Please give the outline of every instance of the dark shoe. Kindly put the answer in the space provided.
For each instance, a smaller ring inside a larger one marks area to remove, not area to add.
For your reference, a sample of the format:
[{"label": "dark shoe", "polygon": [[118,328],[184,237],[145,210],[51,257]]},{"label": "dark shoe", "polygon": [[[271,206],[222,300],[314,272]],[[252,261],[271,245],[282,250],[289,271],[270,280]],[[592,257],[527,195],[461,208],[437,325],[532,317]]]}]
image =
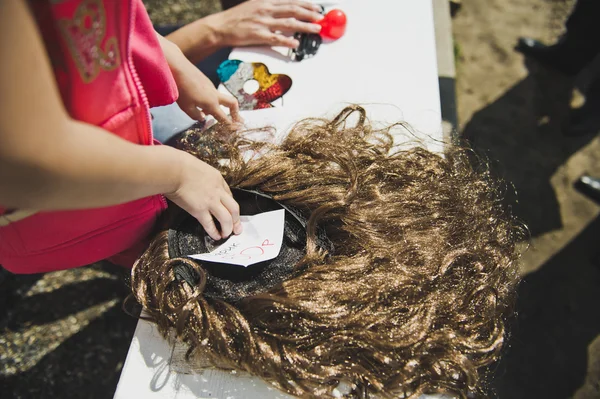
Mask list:
[{"label": "dark shoe", "polygon": [[593,177],[585,175],[580,177],[575,184],[575,188],[582,193],[592,199],[596,202],[600,204],[600,178]]},{"label": "dark shoe", "polygon": [[523,38],[519,38],[518,43],[515,49],[528,57],[533,59],[542,64],[557,71],[569,76],[573,76],[577,74],[583,69],[583,65],[574,61],[574,57],[567,53],[568,52],[560,42],[554,45],[548,46],[535,39],[521,37]]}]

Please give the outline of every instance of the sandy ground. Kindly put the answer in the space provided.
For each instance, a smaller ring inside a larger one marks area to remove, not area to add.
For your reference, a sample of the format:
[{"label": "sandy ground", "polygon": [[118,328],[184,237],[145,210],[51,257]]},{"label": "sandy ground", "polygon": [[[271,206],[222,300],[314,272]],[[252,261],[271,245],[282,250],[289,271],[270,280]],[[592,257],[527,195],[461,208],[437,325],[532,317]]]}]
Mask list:
[{"label": "sandy ground", "polygon": [[464,0],[462,9],[453,24],[458,51],[457,94],[460,128],[464,136],[472,140],[476,148],[488,155],[496,171],[514,185],[518,202],[514,210],[528,225],[532,234],[531,247],[524,255],[522,267],[525,279],[519,291],[518,316],[512,327],[511,344],[496,372],[495,386],[500,398],[600,398],[600,268],[597,261],[600,237],[599,207],[573,189],[573,183],[582,173],[600,174],[600,141],[595,133],[580,138],[567,138],[562,133],[572,105],[578,105],[579,98],[573,94],[573,86],[584,90],[590,71],[575,79],[564,77],[527,60],[513,50],[519,36],[533,36],[551,43],[562,33],[563,23],[574,1],[528,0]]},{"label": "sandy ground", "polygon": [[[572,96],[572,87],[585,88],[590,73],[574,79],[566,78],[522,58],[513,48],[519,36],[529,35],[551,42],[560,34],[573,0],[463,0],[463,7],[454,19],[457,60],[457,97],[461,133],[471,139],[477,149],[488,156],[495,171],[513,184],[515,189],[508,192],[509,199],[519,199],[514,211],[531,227],[531,246],[523,257],[524,282],[520,288],[517,315],[511,322],[511,339],[503,360],[492,368],[494,394],[502,399],[517,398],[583,399],[600,398],[600,268],[598,258],[600,231],[599,207],[575,191],[571,183],[584,172],[600,175],[600,140],[595,133],[575,139],[562,136],[561,130],[567,119],[570,105],[580,101]],[[128,292],[125,271],[112,266],[98,264],[75,270],[36,276],[9,276],[0,286],[0,397],[21,398],[112,398],[137,320],[122,312],[121,305]],[[145,0],[153,20],[162,23],[185,22],[219,8],[219,1],[171,0]]]}]

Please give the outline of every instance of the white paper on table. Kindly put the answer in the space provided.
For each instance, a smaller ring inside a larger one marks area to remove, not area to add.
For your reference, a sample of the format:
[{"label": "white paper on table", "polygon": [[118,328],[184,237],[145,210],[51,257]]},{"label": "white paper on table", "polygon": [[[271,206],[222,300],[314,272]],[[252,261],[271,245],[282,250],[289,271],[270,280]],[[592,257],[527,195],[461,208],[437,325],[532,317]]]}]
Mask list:
[{"label": "white paper on table", "polygon": [[239,235],[233,235],[221,245],[209,253],[190,255],[191,258],[213,262],[222,263],[233,264],[246,267],[250,265],[269,260],[277,257],[280,251],[283,239],[285,216],[285,210],[282,209],[273,211],[266,212],[250,216],[240,216],[243,232]]}]

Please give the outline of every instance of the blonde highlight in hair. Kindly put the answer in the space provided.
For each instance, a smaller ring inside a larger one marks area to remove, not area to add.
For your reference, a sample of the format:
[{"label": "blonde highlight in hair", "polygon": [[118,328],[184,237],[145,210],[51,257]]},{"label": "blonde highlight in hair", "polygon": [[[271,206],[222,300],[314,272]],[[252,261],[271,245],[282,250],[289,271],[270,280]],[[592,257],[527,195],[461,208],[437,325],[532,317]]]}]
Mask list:
[{"label": "blonde highlight in hair", "polygon": [[[281,145],[252,142],[243,134],[215,130],[211,135],[191,130],[181,142],[183,148],[220,169],[231,187],[257,189],[281,203],[298,209],[308,217],[306,254],[296,267],[297,274],[265,292],[231,303],[203,295],[207,272],[199,260],[169,257],[167,232],[161,232],[135,265],[132,274],[133,294],[165,336],[172,330],[189,346],[190,362],[198,355],[219,367],[242,370],[265,379],[281,390],[302,398],[334,398],[334,390],[342,381],[350,386],[347,398],[388,397],[418,398],[422,393],[446,392],[463,398],[487,394],[481,371],[497,359],[506,339],[504,320],[510,313],[518,278],[516,244],[524,231],[501,204],[500,186],[486,171],[472,168],[468,149],[449,148],[443,157],[421,148],[397,149],[389,128],[379,130],[372,128],[362,107],[347,107],[334,120],[308,119],[296,124]],[[200,276],[195,287],[175,278],[174,267],[182,261]],[[335,249],[332,254],[315,244],[317,226],[325,230]],[[245,159],[248,150],[262,155]],[[350,124],[347,118],[356,113],[357,123]]]}]

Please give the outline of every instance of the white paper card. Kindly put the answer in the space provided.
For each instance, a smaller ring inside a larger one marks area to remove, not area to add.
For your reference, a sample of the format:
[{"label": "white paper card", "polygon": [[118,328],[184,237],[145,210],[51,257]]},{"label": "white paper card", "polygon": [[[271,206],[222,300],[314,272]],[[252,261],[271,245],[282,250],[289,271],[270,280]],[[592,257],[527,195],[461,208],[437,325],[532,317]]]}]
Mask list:
[{"label": "white paper card", "polygon": [[240,216],[243,232],[239,235],[233,235],[221,245],[209,253],[202,254],[190,255],[191,258],[213,262],[232,264],[238,265],[246,267],[253,264],[276,258],[280,251],[283,239],[285,216],[285,210],[281,209],[273,211],[266,212],[250,216]]}]

